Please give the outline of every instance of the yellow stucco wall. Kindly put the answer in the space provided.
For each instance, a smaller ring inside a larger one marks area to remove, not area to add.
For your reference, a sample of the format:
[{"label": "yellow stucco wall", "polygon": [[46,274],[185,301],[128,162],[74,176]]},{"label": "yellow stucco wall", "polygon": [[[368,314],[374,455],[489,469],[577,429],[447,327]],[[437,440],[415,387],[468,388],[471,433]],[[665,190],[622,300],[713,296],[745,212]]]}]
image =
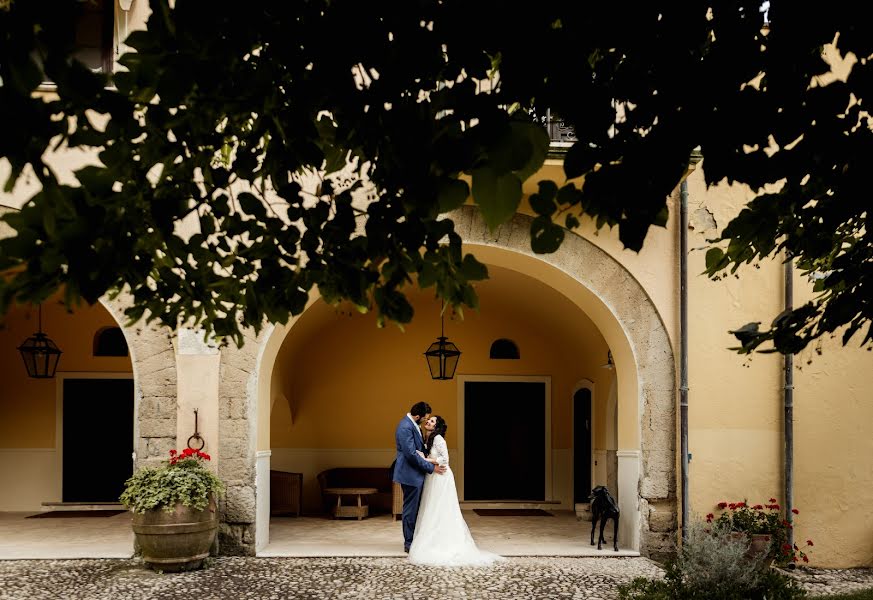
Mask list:
[{"label": "yellow stucco wall", "polygon": [[[4,384],[0,389],[0,448],[55,448],[57,379],[40,380],[28,378],[17,347],[37,330],[37,307],[16,306],[3,318],[0,330],[0,372]],[[116,327],[117,323],[102,305],[77,307],[71,315],[55,296],[43,304],[43,330],[62,350],[58,371],[103,372],[131,372],[131,362],[129,357],[93,357],[94,334],[103,327]]]},{"label": "yellow stucco wall", "polygon": [[[715,282],[702,275],[706,242],[738,212],[751,196],[747,191],[722,185],[705,191],[701,173],[689,178],[691,224],[696,228],[689,232],[689,393],[691,509],[701,516],[714,510],[716,502],[744,499],[755,502],[775,497],[784,502],[783,435],[783,359],[777,355],[756,355],[749,360],[726,350],[737,342],[727,331],[754,320],[766,324],[782,310],[784,271],[779,259],[741,269],[739,278],[731,276]],[[795,477],[796,539],[802,542],[811,537],[816,545],[810,555],[811,563],[820,566],[852,566],[873,564],[873,517],[860,508],[873,502],[873,436],[869,435],[873,416],[873,354],[858,348],[859,336],[848,348],[829,338],[811,346],[795,358],[794,380]],[[812,297],[810,284],[795,271],[795,307]]]},{"label": "yellow stucco wall", "polygon": [[[298,320],[280,351],[273,375],[274,397],[282,397],[273,406],[271,422],[271,445],[275,448],[392,448],[395,425],[412,404],[422,399],[432,405],[435,413],[443,415],[450,425],[447,442],[454,448],[457,442],[452,424],[457,422],[457,381],[434,381],[429,378],[423,352],[439,333],[438,304],[429,294],[413,294],[416,319],[402,331],[393,325],[382,329],[375,328],[373,315],[360,315],[340,306],[339,311],[318,302]],[[535,280],[508,270],[492,268],[494,279],[479,286],[482,308],[480,312],[466,311],[463,321],[446,319],[446,334],[463,352],[457,374],[520,375],[550,375],[552,379],[552,442],[554,448],[571,448],[570,398],[576,384],[583,378],[591,379],[603,394],[594,394],[599,426],[595,431],[595,445],[602,445],[604,435],[603,414],[611,372],[599,367],[606,362],[606,344],[593,324],[564,297]],[[490,360],[488,354],[491,342],[503,336],[516,342],[521,352],[521,360]],[[499,410],[495,409],[495,424],[499,427]],[[511,299],[504,296],[510,289],[515,296]]]}]

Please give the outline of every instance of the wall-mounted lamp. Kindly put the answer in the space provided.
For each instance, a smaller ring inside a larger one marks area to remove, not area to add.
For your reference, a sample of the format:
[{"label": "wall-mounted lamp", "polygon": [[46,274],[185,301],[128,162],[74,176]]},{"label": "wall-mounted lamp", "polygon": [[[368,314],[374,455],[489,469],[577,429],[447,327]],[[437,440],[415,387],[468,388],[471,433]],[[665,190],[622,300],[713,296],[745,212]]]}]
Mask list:
[{"label": "wall-mounted lamp", "polygon": [[34,378],[53,378],[55,374],[62,352],[53,341],[44,334],[41,329],[41,304],[38,304],[38,332],[24,341],[18,348],[23,360],[29,377]]},{"label": "wall-mounted lamp", "polygon": [[609,351],[608,352],[608,359],[606,364],[601,365],[601,369],[602,368],[610,370],[614,369],[614,364],[612,355],[611,350]]}]

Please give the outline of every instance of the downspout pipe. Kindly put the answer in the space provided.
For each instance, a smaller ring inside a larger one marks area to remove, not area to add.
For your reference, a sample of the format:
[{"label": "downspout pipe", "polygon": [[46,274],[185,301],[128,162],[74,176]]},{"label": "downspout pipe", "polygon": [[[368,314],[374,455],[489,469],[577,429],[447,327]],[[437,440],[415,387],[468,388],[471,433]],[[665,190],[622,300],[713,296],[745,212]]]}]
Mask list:
[{"label": "downspout pipe", "polygon": [[[793,520],[792,510],[794,506],[793,493],[794,465],[793,404],[793,355],[787,352],[784,356],[784,390],[783,394],[784,408],[784,478],[785,518],[790,524]],[[785,311],[793,310],[793,260],[789,258],[785,261],[784,274],[784,287]],[[794,528],[789,526],[787,543],[793,548],[794,542]]]},{"label": "downspout pipe", "polygon": [[688,243],[687,239],[688,223],[688,192],[687,183],[684,179],[680,185],[680,234],[679,238],[680,246],[680,384],[679,388],[680,398],[680,406],[681,510],[682,536],[683,541],[687,539],[687,526],[689,522],[689,455],[688,432],[688,323],[687,319],[688,299],[687,285],[688,281],[687,268]]}]

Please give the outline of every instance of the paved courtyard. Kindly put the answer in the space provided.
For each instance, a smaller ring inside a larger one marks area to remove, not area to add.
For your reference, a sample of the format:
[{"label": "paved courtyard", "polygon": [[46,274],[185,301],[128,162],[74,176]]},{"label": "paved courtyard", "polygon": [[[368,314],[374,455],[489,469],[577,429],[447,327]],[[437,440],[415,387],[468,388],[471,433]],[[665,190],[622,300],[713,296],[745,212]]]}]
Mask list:
[{"label": "paved courtyard", "polygon": [[[612,599],[617,597],[616,586],[637,576],[659,577],[661,571],[657,565],[644,558],[542,557],[514,557],[493,567],[448,569],[417,567],[400,558],[246,558],[222,557],[211,560],[210,568],[195,572],[175,574],[158,574],[147,569],[137,560],[0,560],[0,600],[80,599],[85,600],[152,600],[245,598],[279,600],[287,598],[325,599],[390,599],[402,600],[456,598],[492,600],[543,599]],[[873,570],[814,570],[804,572],[802,578],[810,591],[819,594],[873,587]]]}]

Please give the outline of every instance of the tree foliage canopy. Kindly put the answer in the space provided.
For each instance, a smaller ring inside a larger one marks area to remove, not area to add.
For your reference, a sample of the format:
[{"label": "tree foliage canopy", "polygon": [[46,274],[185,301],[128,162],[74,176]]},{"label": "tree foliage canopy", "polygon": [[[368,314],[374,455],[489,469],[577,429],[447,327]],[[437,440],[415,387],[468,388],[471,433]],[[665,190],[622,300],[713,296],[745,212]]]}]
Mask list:
[{"label": "tree foliage canopy", "polygon": [[[815,338],[845,327],[845,339],[866,325],[862,343],[871,343],[871,242],[868,181],[872,139],[865,101],[873,92],[869,59],[873,50],[869,9],[771,1],[769,29],[756,2],[653,2],[631,9],[616,3],[548,2],[521,12],[494,1],[416,0],[395,3],[342,0],[249,1],[241,5],[207,5],[189,0],[152,0],[147,29],[130,34],[120,69],[108,78],[73,60],[69,26],[79,3],[72,0],[12,0],[0,4],[0,152],[12,167],[6,190],[31,169],[41,188],[22,209],[3,218],[18,234],[0,241],[0,310],[14,302],[40,300],[62,286],[69,298],[93,302],[109,291],[128,288],[136,301],[127,316],[155,318],[172,327],[188,322],[241,343],[240,328],[285,321],[302,310],[313,287],[328,301],[346,300],[400,324],[413,318],[403,287],[414,281],[455,305],[477,306],[472,283],[487,277],[487,269],[463,250],[448,213],[471,197],[491,228],[513,216],[522,198],[522,182],[542,166],[550,144],[541,117],[547,107],[574,128],[578,140],[564,157],[565,181],[543,182],[531,200],[533,251],[551,253],[584,215],[617,230],[624,246],[639,251],[650,226],[666,224],[668,199],[699,147],[709,185],[727,180],[750,186],[758,196],[726,227],[706,258],[710,276],[786,251],[804,271],[820,273],[818,299],[776,319],[764,332],[748,326],[739,333],[746,352],[771,339],[779,351],[797,351]],[[46,162],[47,150],[68,147],[99,148],[100,165],[78,169],[73,183],[63,183]],[[830,81],[822,49],[833,42],[838,55],[856,60],[848,79]],[[34,94],[46,78],[57,84],[55,95]]]}]

